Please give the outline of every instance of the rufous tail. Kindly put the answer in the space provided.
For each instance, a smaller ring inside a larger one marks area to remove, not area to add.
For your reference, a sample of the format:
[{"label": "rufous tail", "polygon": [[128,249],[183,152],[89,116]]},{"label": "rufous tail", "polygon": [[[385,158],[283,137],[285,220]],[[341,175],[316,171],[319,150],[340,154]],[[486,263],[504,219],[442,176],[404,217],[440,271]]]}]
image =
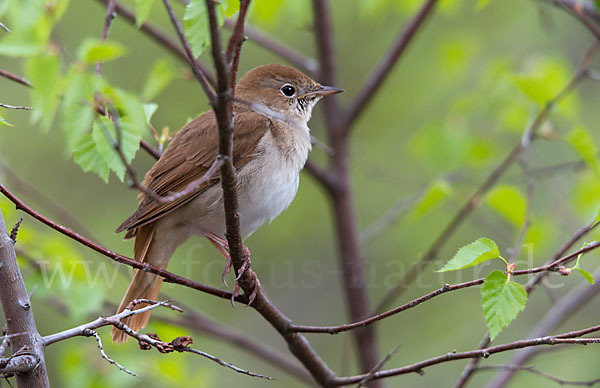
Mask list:
[{"label": "rufous tail", "polygon": [[[158,296],[162,282],[162,277],[147,272],[136,269],[126,293],[117,310],[117,314],[121,312],[135,299],[145,299],[156,300]],[[158,264],[164,260],[152,260],[152,258],[148,257],[154,234],[154,229],[152,225],[142,227],[137,231],[134,251],[136,260]],[[134,315],[120,321],[133,330],[138,331],[144,327],[150,320],[151,310],[143,313]],[[111,333],[113,342],[122,343],[127,341],[130,337],[125,332],[113,326]],[[134,309],[144,308],[147,304],[137,304]]]}]

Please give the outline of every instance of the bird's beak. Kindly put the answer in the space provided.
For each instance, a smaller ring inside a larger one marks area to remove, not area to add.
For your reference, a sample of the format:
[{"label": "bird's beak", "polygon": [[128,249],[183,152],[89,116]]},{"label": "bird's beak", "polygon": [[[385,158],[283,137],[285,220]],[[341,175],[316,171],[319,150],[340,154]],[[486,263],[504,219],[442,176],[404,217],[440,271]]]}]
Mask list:
[{"label": "bird's beak", "polygon": [[309,93],[306,94],[310,95],[323,96],[327,96],[344,92],[344,90],[339,88],[328,86],[319,86],[321,87],[317,90],[313,92]]}]

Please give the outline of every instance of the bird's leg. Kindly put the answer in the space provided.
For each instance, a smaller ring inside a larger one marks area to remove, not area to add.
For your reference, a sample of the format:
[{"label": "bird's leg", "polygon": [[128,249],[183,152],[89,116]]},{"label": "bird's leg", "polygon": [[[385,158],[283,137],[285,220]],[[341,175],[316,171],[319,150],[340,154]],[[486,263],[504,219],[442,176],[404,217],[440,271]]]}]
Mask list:
[{"label": "bird's leg", "polygon": [[[204,234],[207,239],[216,247],[226,259],[226,265],[222,275],[222,279],[223,283],[227,286],[226,277],[229,274],[232,267],[232,263],[227,240],[222,238],[215,234],[210,232],[205,232]],[[251,252],[244,244],[243,249],[243,263],[236,277],[235,282],[234,295],[235,291],[239,291],[238,281],[240,278],[250,266],[251,262],[250,258]],[[253,291],[252,295],[255,297],[255,292]],[[253,300],[254,298],[250,299]]]}]

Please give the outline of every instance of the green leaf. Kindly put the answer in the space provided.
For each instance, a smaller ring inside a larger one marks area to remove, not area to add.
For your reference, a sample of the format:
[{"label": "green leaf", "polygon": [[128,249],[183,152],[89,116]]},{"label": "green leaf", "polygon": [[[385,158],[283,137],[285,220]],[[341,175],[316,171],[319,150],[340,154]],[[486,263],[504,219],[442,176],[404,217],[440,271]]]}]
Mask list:
[{"label": "green leaf", "polygon": [[504,327],[508,326],[524,308],[527,300],[527,293],[525,289],[521,284],[510,281],[509,277],[499,269],[490,273],[485,280],[481,290],[481,303],[485,320],[490,333],[490,337],[493,341]]},{"label": "green leaf", "polygon": [[77,58],[82,61],[88,64],[92,64],[100,61],[103,62],[107,62],[115,59],[123,55],[126,51],[124,46],[118,43],[107,41],[101,41],[95,38],[91,38],[85,40],[78,50]]},{"label": "green leaf", "polygon": [[413,221],[419,218],[434,208],[442,202],[447,198],[451,190],[449,185],[444,181],[436,181],[433,185],[429,187],[427,191],[420,200],[415,207],[415,208],[410,217],[410,220]]},{"label": "green leaf", "polygon": [[239,11],[240,5],[240,1],[238,0],[225,0],[226,4],[225,15],[226,18],[231,18],[235,13]]},{"label": "green leaf", "polygon": [[104,90],[106,96],[110,98],[119,111],[121,123],[126,123],[135,127],[138,134],[142,134],[147,128],[146,114],[143,106],[139,99],[134,95],[117,88],[113,88],[105,87]]},{"label": "green leaf", "polygon": [[95,172],[108,184],[109,171],[109,167],[97,150],[94,140],[91,133],[87,133],[76,143],[73,152],[75,162],[86,172]]},{"label": "green leaf", "polygon": [[93,96],[98,87],[99,78],[89,74],[82,73],[76,69],[72,69],[67,76],[65,90],[63,96],[63,128],[66,134],[69,151],[73,151],[84,135],[90,132],[95,113],[92,107],[93,101]]},{"label": "green leaf", "polygon": [[[185,35],[189,42],[194,56],[198,57],[209,44],[211,40],[210,33],[210,27],[208,17],[208,13],[206,7],[205,0],[191,0],[186,7],[184,17]],[[219,27],[223,24],[225,13],[225,6],[222,2],[216,5],[216,14]]]},{"label": "green leaf", "polygon": [[596,159],[597,149],[593,140],[589,132],[582,126],[577,126],[567,135],[566,140],[579,155],[592,169],[596,174],[596,175],[600,177],[600,170]]},{"label": "green leaf", "polygon": [[595,281],[592,275],[587,271],[581,268],[572,268],[581,274],[589,283],[593,285]]},{"label": "green leaf", "polygon": [[136,27],[139,28],[146,22],[150,14],[151,9],[154,2],[154,0],[135,0],[134,7],[135,7]]},{"label": "green leaf", "polygon": [[2,124],[8,126],[13,126],[15,125],[11,124],[8,122],[0,115],[0,124]]},{"label": "green leaf", "polygon": [[444,265],[441,269],[435,272],[444,272],[456,270],[474,266],[488,260],[500,258],[499,250],[495,242],[487,238],[479,238],[478,240],[459,249],[453,258]]},{"label": "green leaf", "polygon": [[151,119],[158,107],[158,105],[154,103],[145,103],[147,104],[143,104],[143,107],[146,119],[147,124],[150,124]]},{"label": "green leaf", "polygon": [[98,153],[106,164],[117,176],[122,182],[126,171],[126,168],[119,156],[113,145],[116,144],[115,131],[113,124],[108,118],[102,116],[94,121],[92,132],[92,137]]},{"label": "green leaf", "polygon": [[34,57],[27,61],[26,68],[26,73],[27,77],[35,87],[31,91],[31,104],[33,108],[31,116],[31,122],[35,124],[40,120],[40,126],[43,132],[47,132],[52,124],[59,102],[59,97],[62,90],[62,77],[60,71],[60,61],[58,55],[54,54],[48,54]]},{"label": "green leaf", "polygon": [[511,185],[500,185],[491,190],[486,197],[486,203],[505,218],[519,228],[523,223],[525,218],[526,206],[526,201],[523,195],[519,189]]},{"label": "green leaf", "polygon": [[149,101],[153,99],[166,88],[175,76],[175,71],[171,62],[165,59],[160,59],[155,64],[150,72],[144,87],[142,95],[144,101]]}]

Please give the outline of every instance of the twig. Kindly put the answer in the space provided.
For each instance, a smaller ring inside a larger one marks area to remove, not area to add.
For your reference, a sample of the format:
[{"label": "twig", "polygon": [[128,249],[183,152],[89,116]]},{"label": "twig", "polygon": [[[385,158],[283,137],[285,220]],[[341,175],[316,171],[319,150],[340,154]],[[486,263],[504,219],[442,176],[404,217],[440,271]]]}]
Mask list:
[{"label": "twig", "polygon": [[371,74],[369,78],[358,93],[348,110],[345,119],[345,123],[348,132],[352,124],[372,99],[372,97],[383,83],[395,65],[428,17],[437,3],[437,0],[426,0],[420,10],[410,22],[405,29],[401,31],[393,44],[385,55],[378,63],[377,67]]},{"label": "twig", "polygon": [[598,40],[600,40],[600,27],[594,21],[590,19],[585,12],[582,12],[583,8],[580,4],[581,4],[581,0],[554,0],[554,4],[555,4],[564,9],[573,16],[581,21],[596,38]]},{"label": "twig", "polygon": [[[422,373],[423,368],[455,360],[475,358],[487,358],[493,354],[534,346],[568,344],[600,344],[600,338],[578,338],[587,334],[600,331],[600,325],[576,331],[565,333],[559,335],[542,337],[525,340],[520,340],[509,343],[494,346],[486,348],[463,352],[452,352],[418,362],[413,364],[398,368],[376,372],[372,378],[378,379],[410,373]],[[332,386],[339,386],[358,383],[368,375],[366,374],[356,376],[337,378],[332,382]]]},{"label": "twig", "polygon": [[0,103],[0,107],[6,108],[8,109],[25,110],[32,110],[32,108],[27,106],[15,106],[2,103]]},{"label": "twig", "polygon": [[[228,299],[232,299],[232,293],[228,291],[209,286],[177,275],[151,264],[139,262],[110,250],[86,238],[70,229],[63,226],[42,215],[28,206],[21,200],[7,189],[4,185],[0,184],[0,192],[15,204],[17,209],[25,212],[44,224],[57,231],[91,249],[117,262],[161,276],[165,281],[182,285],[186,287],[198,290],[221,298]],[[246,296],[239,296],[234,299],[243,304],[247,303]]]},{"label": "twig", "polygon": [[[140,28],[140,30],[172,53],[177,57],[186,61],[188,60],[185,51],[180,48],[175,41],[174,41],[165,33],[147,21]],[[135,25],[135,14],[126,7],[115,1],[115,8],[118,14],[124,17],[131,25]],[[209,69],[198,60],[195,61],[196,66],[200,69],[207,79],[210,84],[214,86],[216,82]],[[109,0],[96,0],[107,6]]]},{"label": "twig", "polygon": [[20,76],[11,73],[5,70],[1,69],[0,70],[0,76],[1,76],[8,79],[28,87],[32,87],[30,82],[26,79]]},{"label": "twig", "polygon": [[269,376],[256,373],[246,370],[242,369],[222,360],[217,357],[193,348],[186,347],[182,352],[188,352],[196,354],[211,360],[223,366],[233,370],[239,373],[244,374],[249,376],[261,378],[269,380],[273,380],[273,378]]},{"label": "twig", "polygon": [[[597,226],[590,223],[576,231],[559,249],[547,263],[547,264],[558,261],[574,244],[582,238],[594,228]],[[461,388],[465,387],[473,373],[474,369],[478,366],[480,359],[471,359],[462,372],[454,388]],[[528,295],[531,294],[538,284],[547,276],[549,272],[540,272],[525,286]],[[491,339],[489,333],[486,333],[480,343],[479,348],[485,348],[491,343]]]},{"label": "twig", "polygon": [[[108,0],[105,21],[104,26],[102,34],[102,41],[106,41],[111,26],[113,21],[116,16],[115,7],[115,0]],[[96,73],[101,76],[102,70],[102,63],[103,62],[99,61],[96,66]]]},{"label": "twig", "polygon": [[10,29],[4,24],[1,21],[0,24],[0,28],[1,28],[7,32],[7,33],[11,33]]},{"label": "twig", "polygon": [[157,149],[150,145],[146,140],[142,139],[140,141],[140,146],[150,155],[156,159],[159,159],[161,156],[161,152]]},{"label": "twig", "polygon": [[[256,28],[246,25],[245,28],[245,32],[250,42],[253,42],[279,56],[299,69],[304,71],[310,74],[314,74],[318,69],[319,65],[316,59],[308,57],[304,54],[295,51],[291,48],[270,36],[263,33]],[[226,18],[224,25],[232,30],[236,23],[235,21]]]},{"label": "twig", "polygon": [[474,371],[474,373],[478,372],[487,371],[494,371],[501,370],[515,372],[519,371],[523,371],[531,373],[540,376],[557,383],[562,386],[562,385],[579,386],[584,386],[591,387],[599,383],[600,383],[600,378],[594,380],[584,381],[577,381],[562,379],[556,377],[550,374],[536,369],[530,366],[516,365],[487,365],[485,366],[477,367]]},{"label": "twig", "polygon": [[[394,301],[418,276],[429,264],[433,262],[442,248],[474,210],[478,207],[484,194],[495,185],[517,158],[521,151],[522,144],[521,139],[503,160],[488,176],[469,198],[456,214],[444,228],[421,259],[411,268],[397,284],[385,294],[375,311],[380,311]],[[543,108],[531,124],[531,134],[533,138],[541,126],[548,118],[555,104],[564,98],[574,90],[584,78],[591,61],[597,53],[599,45],[595,42],[586,52],[575,73],[569,81]]]},{"label": "twig", "polygon": [[184,49],[185,56],[196,78],[200,84],[208,98],[211,106],[214,106],[216,97],[215,93],[211,86],[203,69],[199,66],[195,59],[190,46],[184,34],[180,23],[171,6],[169,0],[163,0],[165,7],[170,18],[171,22]]},{"label": "twig", "polygon": [[[483,284],[485,278],[480,278],[466,282],[450,285],[446,284],[441,288],[427,294],[412,301],[380,314],[375,315],[367,319],[353,323],[335,326],[308,326],[291,324],[288,329],[293,332],[327,333],[334,334],[366,326],[411,308],[415,307],[420,304],[444,293]],[[513,276],[518,276],[536,273],[551,272],[555,272],[558,267],[574,259],[579,255],[594,249],[600,248],[600,242],[594,242],[572,253],[557,259],[545,265],[538,267],[515,271],[510,274]]]},{"label": "twig", "polygon": [[371,381],[375,373],[381,370],[381,369],[397,351],[400,347],[398,344],[394,349],[385,356],[368,374],[365,378],[358,383],[357,388],[363,388],[370,381]]},{"label": "twig", "polygon": [[108,363],[113,365],[122,371],[137,378],[137,375],[133,372],[124,367],[117,362],[111,359],[104,351],[101,339],[98,333],[93,330],[89,329],[82,334],[84,336],[94,336],[97,342],[99,350],[103,359],[105,359]]}]

